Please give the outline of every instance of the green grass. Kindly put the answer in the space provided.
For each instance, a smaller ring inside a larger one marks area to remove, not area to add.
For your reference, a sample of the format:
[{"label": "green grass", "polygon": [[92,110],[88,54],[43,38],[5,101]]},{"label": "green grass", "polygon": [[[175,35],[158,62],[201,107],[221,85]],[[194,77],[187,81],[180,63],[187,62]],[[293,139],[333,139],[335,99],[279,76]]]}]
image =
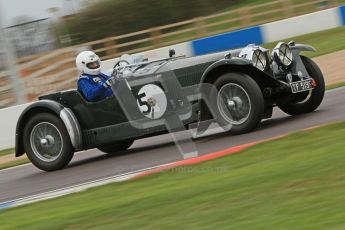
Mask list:
[{"label": "green grass", "polygon": [[26,158],[24,159],[18,159],[4,163],[1,163],[0,166],[0,170],[12,167],[17,166],[28,163],[30,163],[30,161]]},{"label": "green grass", "polygon": [[[337,28],[323,31],[295,37],[284,40],[287,42],[293,39],[297,43],[301,43],[308,44],[314,46],[317,50],[317,52],[305,52],[306,56],[314,57],[327,54],[341,50],[345,49],[345,44],[344,40],[345,36],[345,27],[341,27]],[[278,42],[273,42],[268,44],[262,45],[266,48],[272,49]]]},{"label": "green grass", "polygon": [[108,185],[88,190],[88,191],[30,205],[14,208],[0,212],[1,230],[11,229],[137,229],[265,229],[344,229],[345,183],[345,123],[340,123],[310,131],[299,132],[282,139],[264,143],[237,154],[217,159],[194,166],[179,168],[132,181]]},{"label": "green grass", "polygon": [[[0,163],[0,170],[3,169],[12,167],[27,163],[29,163],[29,161],[26,157],[25,159],[18,159],[14,160],[4,163]],[[14,148],[8,148],[10,149],[5,149],[0,151],[0,157],[1,157],[15,153],[14,152]]]},{"label": "green grass", "polygon": [[11,154],[15,153],[14,152],[14,148],[8,148],[10,149],[5,149],[0,151],[0,157],[3,156]]},{"label": "green grass", "polygon": [[336,83],[329,85],[326,86],[326,90],[334,89],[337,88],[341,87],[345,87],[345,82],[338,82],[340,83]]}]

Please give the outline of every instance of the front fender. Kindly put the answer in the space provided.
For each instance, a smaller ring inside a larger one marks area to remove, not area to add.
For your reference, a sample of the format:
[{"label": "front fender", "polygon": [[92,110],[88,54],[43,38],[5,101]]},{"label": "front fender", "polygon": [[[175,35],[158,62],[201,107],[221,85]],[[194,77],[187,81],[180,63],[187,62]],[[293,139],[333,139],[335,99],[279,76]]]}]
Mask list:
[{"label": "front fender", "polygon": [[302,72],[302,75],[305,76],[312,77],[310,76],[309,76],[308,72],[305,67],[301,58],[300,53],[303,51],[315,52],[316,50],[315,48],[309,45],[303,44],[297,44],[293,45],[290,45],[290,48],[292,52],[294,61],[291,68],[293,74],[297,76],[298,72]]},{"label": "front fender", "polygon": [[313,46],[305,44],[296,44],[294,45],[290,45],[290,49],[291,49],[293,53],[297,53],[298,54],[303,51],[317,52],[316,51],[316,50]]},{"label": "front fender", "polygon": [[[284,86],[282,83],[271,76],[267,73],[258,69],[252,65],[251,61],[246,59],[237,57],[234,57],[230,59],[225,58],[218,61],[209,66],[204,72],[200,81],[200,84],[206,83],[213,84],[217,78],[226,73],[233,72],[237,72],[245,74],[250,77],[254,79],[260,88],[271,87],[280,87]],[[212,118],[211,114],[206,105],[203,101],[200,101],[200,121],[210,120]],[[203,123],[199,124],[204,124],[202,127],[198,126],[198,131],[202,132],[206,130],[209,124]]]},{"label": "front fender", "polygon": [[256,81],[258,85],[262,88],[267,86],[276,87],[282,86],[281,82],[271,76],[273,74],[269,74],[269,68],[263,72],[252,65],[251,61],[243,58],[238,57],[234,57],[230,59],[225,58],[218,61],[209,66],[204,72],[201,78],[200,83],[212,83],[220,76],[225,73],[232,72],[236,72],[245,73]]},{"label": "front fender", "polygon": [[219,67],[224,66],[252,66],[251,62],[249,60],[237,57],[232,57],[234,58],[228,59],[225,58],[218,61],[209,66],[204,72],[199,83],[208,82],[207,77],[211,71],[212,71]]},{"label": "front fender", "polygon": [[82,146],[82,136],[80,127],[79,123],[73,113],[70,109],[63,106],[56,101],[48,100],[42,100],[35,102],[28,106],[21,114],[19,118],[16,126],[15,143],[15,156],[18,157],[24,154],[25,152],[23,144],[23,132],[27,121],[31,117],[37,113],[43,112],[47,112],[52,113],[60,117],[64,124],[69,134],[72,144],[75,149],[80,149]]}]

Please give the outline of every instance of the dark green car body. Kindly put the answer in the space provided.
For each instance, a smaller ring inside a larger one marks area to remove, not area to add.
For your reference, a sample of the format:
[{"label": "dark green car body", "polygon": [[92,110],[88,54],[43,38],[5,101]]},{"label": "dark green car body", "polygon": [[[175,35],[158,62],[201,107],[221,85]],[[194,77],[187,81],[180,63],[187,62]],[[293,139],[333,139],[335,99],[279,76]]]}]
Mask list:
[{"label": "dark green car body", "polygon": [[[69,90],[40,96],[38,101],[31,104],[22,114],[17,124],[16,137],[16,156],[24,155],[25,151],[22,144],[23,136],[23,130],[27,120],[34,115],[41,112],[48,112],[54,114],[63,120],[67,128],[75,151],[84,150],[109,144],[124,140],[132,139],[133,140],[166,133],[168,129],[163,125],[142,129],[137,129],[131,125],[121,107],[115,96],[113,96],[97,102],[90,102],[86,101],[78,90]],[[128,82],[149,76],[156,75],[160,75],[164,78],[166,72],[173,72],[182,88],[195,85],[202,83],[211,83],[215,81],[217,77],[227,72],[241,72],[249,75],[256,81],[262,90],[266,87],[278,88],[285,86],[270,74],[270,70],[266,71],[261,71],[254,67],[250,61],[240,58],[224,58],[224,52],[187,58],[177,58],[164,60],[150,63],[136,70]],[[198,121],[201,109],[202,110],[200,101],[191,101],[192,108],[190,116],[182,122],[187,125]],[[272,109],[274,101],[269,98],[267,100],[267,108]],[[135,97],[138,89],[134,87],[131,91]],[[230,54],[234,56],[238,55],[238,51],[235,51]]]}]

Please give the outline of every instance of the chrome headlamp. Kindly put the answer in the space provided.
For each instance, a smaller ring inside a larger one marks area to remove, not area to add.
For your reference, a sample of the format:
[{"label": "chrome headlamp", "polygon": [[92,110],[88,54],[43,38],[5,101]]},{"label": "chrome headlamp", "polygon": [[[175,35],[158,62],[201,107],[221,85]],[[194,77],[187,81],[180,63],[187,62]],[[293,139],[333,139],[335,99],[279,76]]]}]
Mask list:
[{"label": "chrome headlamp", "polygon": [[253,65],[254,66],[262,71],[264,71],[266,67],[267,63],[267,57],[266,59],[265,49],[261,48],[263,47],[252,45],[248,45],[248,46],[242,49],[239,55],[239,57],[244,58],[251,61]]},{"label": "chrome headlamp", "polygon": [[287,67],[291,65],[293,61],[293,57],[292,52],[288,44],[281,42],[277,44],[277,46],[273,49],[272,53],[272,57],[273,59],[276,63],[284,66]]}]

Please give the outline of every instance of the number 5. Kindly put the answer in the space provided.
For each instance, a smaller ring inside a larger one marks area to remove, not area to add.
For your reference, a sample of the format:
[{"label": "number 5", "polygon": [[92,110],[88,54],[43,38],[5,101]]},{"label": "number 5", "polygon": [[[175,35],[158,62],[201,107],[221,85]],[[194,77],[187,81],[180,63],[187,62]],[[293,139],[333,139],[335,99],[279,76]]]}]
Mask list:
[{"label": "number 5", "polygon": [[147,108],[147,110],[145,111],[142,112],[144,113],[150,113],[151,111],[151,107],[147,101],[142,101],[141,99],[147,95],[144,93],[141,94],[139,94],[137,99],[140,106],[146,106]]}]

